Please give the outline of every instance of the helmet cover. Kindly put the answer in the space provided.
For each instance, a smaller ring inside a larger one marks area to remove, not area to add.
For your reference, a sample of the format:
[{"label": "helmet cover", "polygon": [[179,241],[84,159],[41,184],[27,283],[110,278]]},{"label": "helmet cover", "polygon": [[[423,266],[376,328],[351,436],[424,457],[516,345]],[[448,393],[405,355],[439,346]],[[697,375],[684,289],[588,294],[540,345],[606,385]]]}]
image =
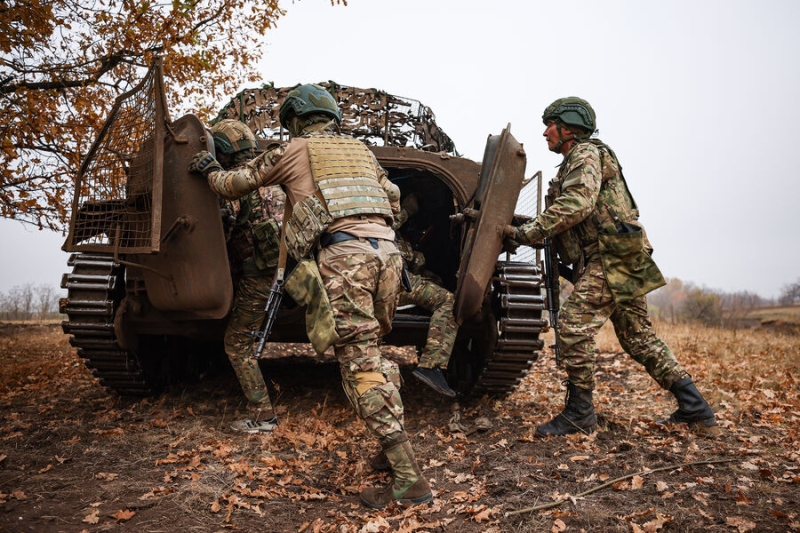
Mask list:
[{"label": "helmet cover", "polygon": [[311,114],[318,113],[324,114],[330,117],[338,124],[341,122],[341,113],[337,104],[333,97],[324,87],[314,84],[306,84],[297,86],[289,92],[281,105],[279,112],[279,116],[281,124],[284,128],[289,128],[287,122],[289,117],[290,111],[299,117]]},{"label": "helmet cover", "polygon": [[237,120],[231,119],[223,119],[211,126],[210,129],[212,133],[216,150],[228,155],[232,155],[242,151],[255,149],[257,144],[256,139],[252,131],[243,123]]},{"label": "helmet cover", "polygon": [[594,111],[590,104],[582,98],[571,96],[572,97],[561,98],[555,101],[546,108],[543,114],[542,119],[544,123],[552,119],[558,119],[565,124],[579,127],[591,133],[596,130],[596,116]]}]

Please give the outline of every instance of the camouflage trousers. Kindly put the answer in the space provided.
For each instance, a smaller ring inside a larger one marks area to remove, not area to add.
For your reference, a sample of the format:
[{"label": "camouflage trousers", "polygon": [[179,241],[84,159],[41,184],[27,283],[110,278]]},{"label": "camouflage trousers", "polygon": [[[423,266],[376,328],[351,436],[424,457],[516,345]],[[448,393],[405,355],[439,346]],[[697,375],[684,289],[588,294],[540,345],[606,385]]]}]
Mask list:
[{"label": "camouflage trousers", "polygon": [[451,292],[428,279],[416,274],[409,273],[411,280],[412,290],[408,292],[401,288],[398,307],[412,304],[432,312],[426,343],[419,358],[419,367],[427,368],[446,367],[454,345],[458,330],[453,313],[454,296]]},{"label": "camouflage trousers", "polygon": [[606,321],[611,320],[622,349],[644,367],[650,376],[663,388],[667,390],[678,380],[689,376],[677,361],[669,347],[654,334],[644,296],[618,304],[613,300],[600,259],[593,259],[587,264],[584,272],[575,285],[573,291],[560,310],[558,329],[560,339],[559,345],[569,380],[577,386],[587,390],[593,390],[596,357],[595,336]]},{"label": "camouflage trousers", "polygon": [[252,333],[261,327],[264,319],[264,311],[272,283],[272,276],[254,277],[244,276],[238,282],[236,295],[224,338],[225,350],[236,374],[245,395],[254,409],[270,413],[272,408],[267,387],[257,360],[253,358],[256,338]]},{"label": "camouflage trousers", "polygon": [[404,435],[404,409],[399,390],[401,384],[399,370],[396,364],[382,357],[379,345],[381,337],[389,332],[396,307],[402,264],[400,255],[393,242],[381,240],[377,242],[377,250],[367,241],[352,240],[332,245],[319,251],[317,261],[324,285],[332,306],[337,332],[340,338],[334,346],[334,352],[339,363],[345,393],[359,416],[364,420],[371,434],[386,446]]}]

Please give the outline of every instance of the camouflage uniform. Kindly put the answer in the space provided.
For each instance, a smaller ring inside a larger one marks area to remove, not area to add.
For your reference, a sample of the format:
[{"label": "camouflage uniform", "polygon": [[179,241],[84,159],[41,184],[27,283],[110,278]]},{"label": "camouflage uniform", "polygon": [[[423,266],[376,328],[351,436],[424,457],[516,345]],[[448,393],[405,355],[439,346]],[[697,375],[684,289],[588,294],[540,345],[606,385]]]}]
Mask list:
[{"label": "camouflage uniform", "polygon": [[[330,233],[343,232],[352,235],[355,239],[333,244],[318,251],[317,262],[333,311],[339,340],[333,348],[340,365],[344,388],[357,413],[384,447],[405,439],[403,406],[399,393],[400,379],[396,365],[382,357],[379,346],[380,337],[389,332],[396,307],[401,271],[401,256],[394,242],[394,232],[383,214],[360,214],[335,218],[326,231]],[[232,197],[240,189],[281,184],[291,205],[295,206],[317,193],[308,150],[311,139],[340,137],[326,132],[304,134],[266,152],[234,170],[212,172],[208,177],[214,188]],[[376,174],[381,178],[385,177],[385,172],[370,153]]]},{"label": "camouflage uniform", "polygon": [[[524,244],[538,242],[547,236],[562,240],[560,249],[569,248],[570,240],[580,248],[580,255],[574,263],[577,278],[573,292],[561,308],[559,322],[560,349],[570,382],[587,391],[594,389],[595,344],[594,337],[605,322],[610,318],[622,347],[633,359],[642,364],[650,375],[665,389],[688,376],[666,344],[653,333],[644,295],[628,298],[614,297],[608,281],[623,289],[633,282],[621,274],[625,270],[603,267],[599,242],[610,212],[613,222],[623,222],[641,228],[637,220],[638,212],[622,177],[618,162],[612,151],[598,141],[583,141],[575,144],[566,155],[555,178],[550,184],[551,205],[533,221],[519,228]],[[644,236],[647,252],[653,251]]]},{"label": "camouflage uniform", "polygon": [[339,364],[344,389],[352,404],[371,432],[383,445],[387,445],[404,434],[404,408],[399,392],[401,381],[398,366],[381,355],[379,339],[390,331],[395,310],[402,266],[401,257],[391,241],[378,241],[377,251],[368,241],[352,240],[329,246],[319,251],[317,260],[326,291],[333,307],[336,329],[341,339],[333,346]]},{"label": "camouflage uniform", "polygon": [[418,368],[447,368],[459,328],[453,314],[454,295],[431,277],[436,277],[433,273],[424,270],[425,258],[422,253],[414,249],[411,243],[400,235],[399,229],[409,218],[409,212],[402,207],[400,213],[395,219],[393,226],[398,236],[397,243],[408,269],[411,282],[411,291],[401,289],[397,306],[416,305],[432,313],[426,343],[419,358]]},{"label": "camouflage uniform", "polygon": [[453,313],[454,296],[451,292],[422,275],[410,273],[412,291],[400,290],[398,307],[412,304],[432,312],[426,343],[419,358],[419,367],[426,368],[446,368],[454,345],[458,329]]},{"label": "camouflage uniform", "polygon": [[[249,401],[256,421],[260,418],[270,418],[274,414],[267,387],[257,360],[253,358],[256,340],[253,332],[259,330],[263,323],[265,306],[268,299],[277,263],[279,231],[285,203],[285,195],[279,187],[261,187],[245,196],[229,203],[236,221],[227,245],[233,271],[238,274],[234,301],[224,338],[225,350],[245,395]],[[217,194],[224,195],[224,191],[214,188],[212,182],[212,188]]]}]

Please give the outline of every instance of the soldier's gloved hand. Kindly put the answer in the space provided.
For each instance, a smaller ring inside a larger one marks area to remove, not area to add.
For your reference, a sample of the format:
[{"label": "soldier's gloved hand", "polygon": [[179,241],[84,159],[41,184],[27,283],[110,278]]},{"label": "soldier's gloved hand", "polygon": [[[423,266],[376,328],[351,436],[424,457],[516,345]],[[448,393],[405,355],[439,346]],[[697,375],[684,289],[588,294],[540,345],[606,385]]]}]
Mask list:
[{"label": "soldier's gloved hand", "polygon": [[503,228],[503,251],[513,254],[516,253],[517,249],[521,244],[520,230],[517,226],[507,225]]},{"label": "soldier's gloved hand", "polygon": [[416,195],[412,193],[407,196],[402,202],[401,207],[403,209],[407,212],[409,217],[414,216],[419,210],[419,203]]},{"label": "soldier's gloved hand", "polygon": [[509,225],[505,225],[503,229],[503,237],[521,242],[521,232],[519,228],[515,226]]},{"label": "soldier's gloved hand", "polygon": [[206,151],[201,151],[195,154],[190,163],[188,168],[190,172],[201,172],[206,178],[210,173],[223,169],[220,164],[210,152]]},{"label": "soldier's gloved hand", "polygon": [[511,254],[515,254],[520,245],[518,241],[511,238],[505,237],[502,242],[503,251]]}]

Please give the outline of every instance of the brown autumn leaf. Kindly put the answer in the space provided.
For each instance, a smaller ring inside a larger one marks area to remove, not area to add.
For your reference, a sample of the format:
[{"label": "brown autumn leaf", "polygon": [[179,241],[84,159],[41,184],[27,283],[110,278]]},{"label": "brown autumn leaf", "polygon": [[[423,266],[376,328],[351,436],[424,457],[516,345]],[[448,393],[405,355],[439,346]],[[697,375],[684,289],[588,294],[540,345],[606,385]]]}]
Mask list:
[{"label": "brown autumn leaf", "polygon": [[130,510],[126,509],[124,510],[119,510],[109,516],[113,518],[119,522],[129,521],[137,512]]},{"label": "brown autumn leaf", "polygon": [[99,511],[98,509],[94,509],[89,514],[84,517],[82,521],[86,523],[93,524],[97,524],[99,521]]},{"label": "brown autumn leaf", "polygon": [[756,524],[744,518],[738,516],[726,517],[726,525],[737,528],[738,533],[745,533],[752,530],[756,528]]},{"label": "brown autumn leaf", "polygon": [[476,522],[481,523],[484,521],[489,521],[492,515],[500,512],[496,508],[488,507],[484,505],[481,505],[473,511],[471,518]]}]

